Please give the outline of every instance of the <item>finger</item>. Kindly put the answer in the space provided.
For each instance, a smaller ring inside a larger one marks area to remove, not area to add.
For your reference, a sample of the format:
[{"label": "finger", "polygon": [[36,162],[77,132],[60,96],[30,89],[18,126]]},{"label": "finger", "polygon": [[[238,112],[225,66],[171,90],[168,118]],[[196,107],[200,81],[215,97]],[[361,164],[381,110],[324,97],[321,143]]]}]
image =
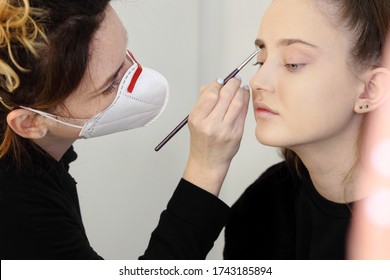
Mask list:
[{"label": "finger", "polygon": [[248,94],[244,94],[244,104],[242,109],[238,117],[236,118],[234,126],[240,128],[239,132],[242,136],[244,129],[245,121],[247,116],[250,99],[250,94],[249,89],[247,93]]},{"label": "finger", "polygon": [[200,90],[200,94],[202,94],[207,90],[214,85],[217,85],[220,91],[221,87],[222,88],[224,84],[224,80],[222,78],[218,78],[218,79],[207,85],[203,85]]},{"label": "finger", "polygon": [[233,124],[237,122],[238,120],[239,124],[242,120],[242,117],[245,116],[246,118],[246,113],[248,108],[250,96],[249,88],[240,88],[237,92],[233,98],[225,115],[223,120],[224,122]]},{"label": "finger", "polygon": [[358,206],[355,211],[355,218],[351,226],[351,233],[348,246],[349,246],[348,259],[390,259],[390,239],[388,238],[390,233],[390,188],[382,188],[376,190],[372,195],[364,200],[360,201],[356,204]]},{"label": "finger", "polygon": [[242,138],[244,132],[246,116],[247,116],[249,102],[250,100],[250,95],[248,91],[247,92],[242,94],[243,100],[243,102],[241,108],[237,113],[230,121],[228,125],[230,128],[232,134],[232,138],[238,140]]},{"label": "finger", "polygon": [[198,100],[198,101],[190,115],[192,115],[189,117],[194,117],[203,119],[207,117],[217,104],[219,96],[219,93],[222,87],[222,85],[216,81],[215,81],[210,84],[210,85],[202,87],[205,88],[201,90],[201,94]]},{"label": "finger", "polygon": [[213,118],[213,119],[222,121],[229,107],[231,102],[236,94],[236,93],[240,87],[241,81],[239,78],[234,78],[230,80],[229,80],[223,88],[222,86],[221,92],[220,90],[218,101],[213,110],[210,114],[209,117]]},{"label": "finger", "polygon": [[209,86],[210,85],[203,85],[200,90],[200,95],[202,95],[206,90]]}]

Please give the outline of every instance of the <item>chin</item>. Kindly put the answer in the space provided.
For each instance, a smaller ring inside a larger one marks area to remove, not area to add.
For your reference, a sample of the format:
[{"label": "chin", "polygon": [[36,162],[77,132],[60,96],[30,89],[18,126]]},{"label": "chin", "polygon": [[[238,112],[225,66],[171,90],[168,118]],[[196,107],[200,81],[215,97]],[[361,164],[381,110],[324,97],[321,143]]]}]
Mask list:
[{"label": "chin", "polygon": [[257,141],[263,145],[269,146],[272,147],[281,147],[284,145],[278,140],[282,139],[279,137],[275,137],[275,135],[263,134],[256,132],[256,135]]},{"label": "chin", "polygon": [[284,126],[272,125],[268,125],[268,123],[257,123],[255,131],[256,138],[258,142],[264,145],[272,147],[282,148],[293,147],[298,145],[299,146],[306,142],[307,138],[307,135],[302,135],[302,133],[296,132],[291,132],[290,128]]}]

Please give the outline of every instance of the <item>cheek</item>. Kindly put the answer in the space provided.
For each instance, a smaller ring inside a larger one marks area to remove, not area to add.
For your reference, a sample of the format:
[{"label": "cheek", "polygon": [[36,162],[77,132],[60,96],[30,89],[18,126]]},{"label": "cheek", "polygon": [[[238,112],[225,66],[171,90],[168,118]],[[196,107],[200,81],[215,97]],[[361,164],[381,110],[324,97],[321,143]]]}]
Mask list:
[{"label": "cheek", "polygon": [[300,77],[286,79],[281,86],[281,100],[286,108],[296,111],[297,116],[304,118],[311,116],[322,116],[330,119],[342,112],[352,113],[358,93],[355,86],[356,82],[352,75],[349,71],[345,70],[334,71],[334,66],[327,70],[325,66],[321,71],[315,69]]},{"label": "cheek", "polygon": [[334,67],[322,64],[321,67],[306,69],[305,72],[295,73],[291,73],[278,78],[277,81],[274,94],[268,96],[280,114],[280,116],[271,121],[260,120],[256,128],[256,136],[261,143],[274,146],[286,146],[317,140],[339,132],[346,128],[350,124],[354,114],[354,107],[358,91],[356,86],[357,84],[355,79],[350,72],[338,66],[339,71],[332,71]]},{"label": "cheek", "polygon": [[306,140],[324,137],[346,128],[351,121],[354,115],[355,94],[351,88],[351,84],[346,77],[338,79],[333,79],[333,75],[325,76],[316,76],[312,77],[306,77],[303,82],[296,79],[294,82],[290,81],[279,88],[279,100],[281,108],[281,122],[276,126],[270,129],[277,130],[285,136],[285,139],[299,137],[295,140]]},{"label": "cheek", "polygon": [[59,109],[62,115],[71,117],[78,118],[88,119],[93,117],[102,111],[110,105],[115,97],[115,94],[104,95],[102,94],[97,94],[83,95],[73,94],[66,99],[64,103],[65,107]]}]

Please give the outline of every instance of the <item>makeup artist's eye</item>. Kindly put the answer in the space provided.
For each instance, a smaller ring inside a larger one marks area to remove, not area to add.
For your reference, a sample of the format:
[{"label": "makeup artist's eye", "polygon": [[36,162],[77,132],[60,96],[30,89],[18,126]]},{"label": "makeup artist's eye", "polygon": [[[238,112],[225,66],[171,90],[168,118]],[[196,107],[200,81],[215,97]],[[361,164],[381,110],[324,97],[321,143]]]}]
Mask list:
[{"label": "makeup artist's eye", "polygon": [[103,95],[108,95],[113,93],[117,88],[120,83],[120,81],[117,76],[113,81],[109,87],[102,92]]}]

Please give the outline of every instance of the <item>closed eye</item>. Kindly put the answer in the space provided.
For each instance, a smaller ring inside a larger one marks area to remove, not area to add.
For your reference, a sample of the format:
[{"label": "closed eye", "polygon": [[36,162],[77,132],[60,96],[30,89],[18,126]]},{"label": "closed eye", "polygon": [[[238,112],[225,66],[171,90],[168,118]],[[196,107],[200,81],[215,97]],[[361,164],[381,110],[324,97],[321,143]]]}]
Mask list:
[{"label": "closed eye", "polygon": [[258,68],[261,68],[262,67],[264,63],[262,62],[257,62],[252,65],[254,66],[258,66]]},{"label": "closed eye", "polygon": [[112,93],[116,90],[120,83],[120,78],[119,80],[118,75],[116,75],[116,76],[108,88],[107,88],[101,93],[104,95],[108,95]]}]

